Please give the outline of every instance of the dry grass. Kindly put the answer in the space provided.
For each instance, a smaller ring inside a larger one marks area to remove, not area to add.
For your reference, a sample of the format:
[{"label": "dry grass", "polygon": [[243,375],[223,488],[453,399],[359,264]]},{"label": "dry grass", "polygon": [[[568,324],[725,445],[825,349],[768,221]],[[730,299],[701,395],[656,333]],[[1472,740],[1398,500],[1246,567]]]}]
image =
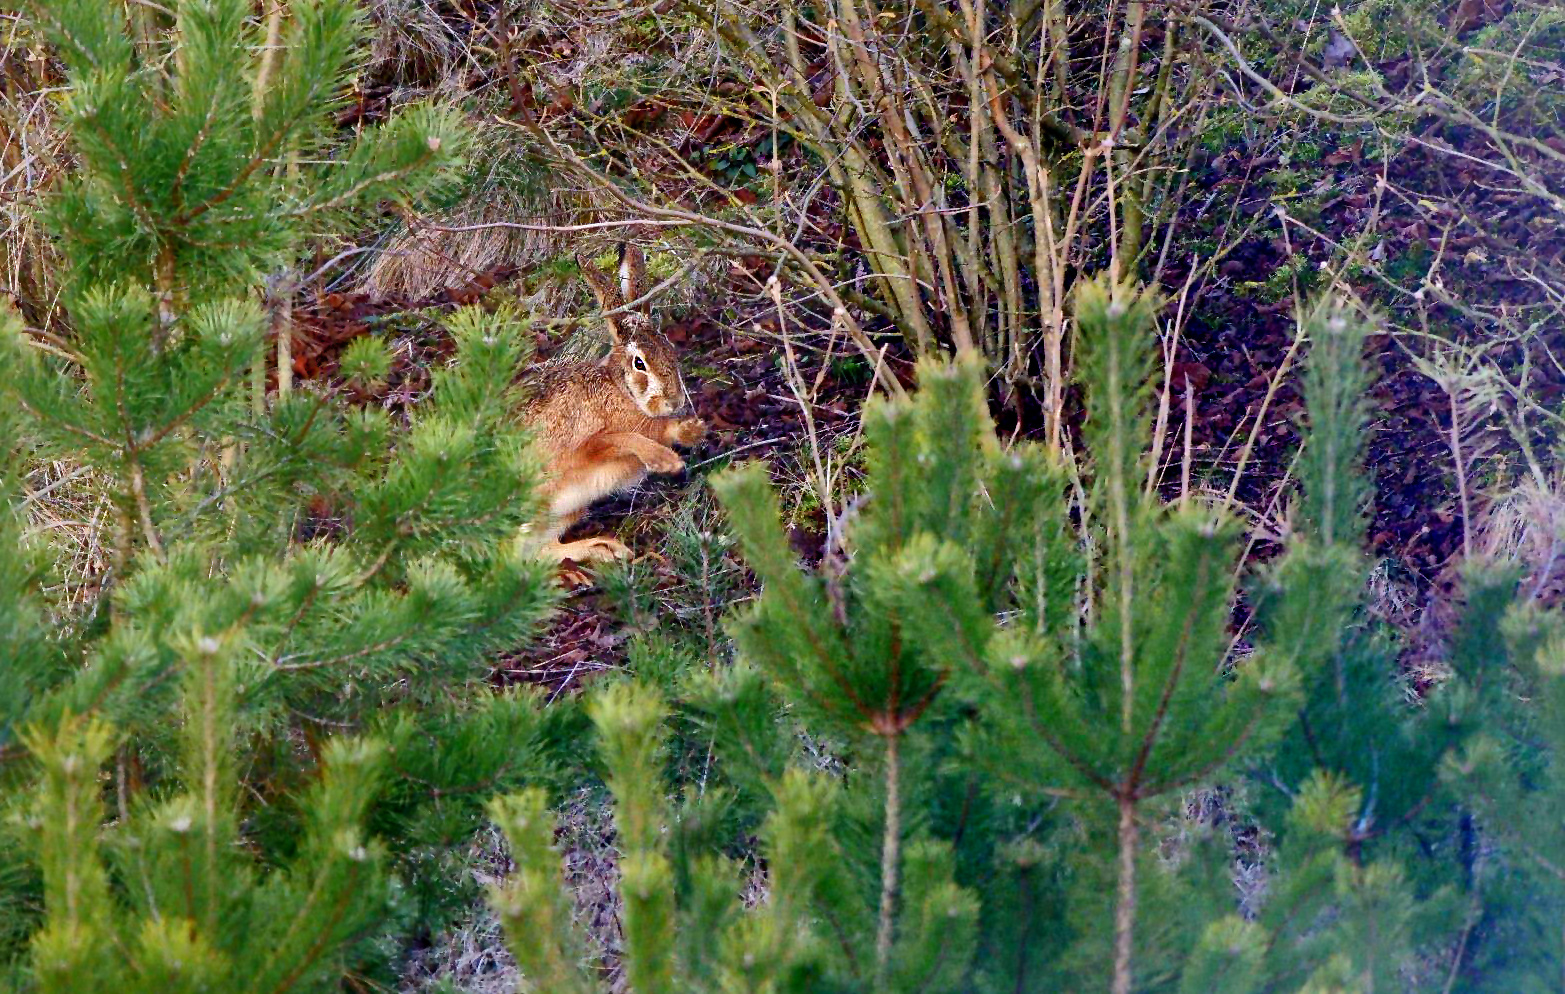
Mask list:
[{"label": "dry grass", "polygon": [[514,222],[557,212],[552,205],[544,211],[520,198],[486,190],[442,218],[418,219],[389,236],[369,267],[361,288],[377,297],[398,296],[422,300],[440,290],[463,284],[477,276],[507,266],[523,268],[537,265],[558,256],[570,246],[564,236],[497,226],[495,222]]},{"label": "dry grass", "polygon": [[399,87],[456,98],[465,94],[472,78],[482,73],[479,55],[470,44],[467,25],[450,21],[443,16],[436,0],[368,0],[366,5],[373,28],[369,50],[369,72],[372,77]]},{"label": "dry grass", "polygon": [[[473,180],[461,203],[445,211],[407,220],[387,237],[366,269],[359,288],[378,296],[402,295],[418,300],[500,267],[533,268],[570,258],[584,248],[590,253],[617,237],[634,237],[647,248],[656,273],[658,247],[643,234],[615,229],[592,233],[515,228],[506,225],[565,226],[612,217],[613,200],[600,190],[578,187],[567,177],[532,161],[522,129],[480,125]],[[526,0],[509,17],[514,58],[524,85],[546,104],[555,94],[591,101],[623,99],[639,77],[649,77],[652,58],[626,27],[642,22],[644,11],[617,3]],[[373,0],[371,8],[378,27],[373,49],[374,61],[397,78],[430,76],[411,69],[430,61],[450,68],[445,76],[472,76],[452,94],[487,112],[505,101],[510,82],[491,22],[457,31],[433,9],[432,0]],[[522,301],[529,311],[543,317],[565,317],[578,308],[581,288],[544,280]],[[663,68],[677,76],[705,74],[716,53],[706,33],[691,31],[679,37],[677,65]],[[693,300],[705,274],[692,271],[661,295],[661,303]],[[670,136],[649,135],[627,154],[635,161],[657,156]],[[393,105],[416,94],[406,91],[392,94]]]},{"label": "dry grass", "polygon": [[[1542,479],[1528,475],[1478,496],[1471,528],[1472,563],[1517,571],[1520,600],[1548,609],[1565,604],[1565,483],[1558,476]],[[1410,584],[1393,579],[1384,564],[1371,575],[1371,607],[1377,617],[1406,634],[1409,646],[1402,663],[1410,679],[1409,694],[1449,678],[1449,636],[1461,620],[1464,560],[1458,557],[1449,564],[1432,591],[1420,599],[1410,588]]]},{"label": "dry grass", "polygon": [[68,164],[65,140],[52,114],[54,67],[42,57],[33,57],[21,22],[0,19],[0,44],[7,53],[5,61],[16,60],[0,77],[0,289],[17,305],[28,322],[44,323],[56,303],[60,283],[55,275],[61,264],[36,217],[40,197]]},{"label": "dry grass", "polygon": [[[613,0],[524,0],[511,20],[521,31],[521,41],[528,46],[531,57],[529,68],[546,87],[579,89],[600,86],[621,87],[651,60],[643,46],[634,45],[625,27],[645,22],[647,11],[636,4]],[[700,32],[689,32],[685,38],[694,41]]]},{"label": "dry grass", "polygon": [[1546,605],[1558,605],[1565,597],[1565,481],[1555,478],[1545,483],[1528,476],[1516,486],[1486,502],[1475,522],[1475,549],[1480,557],[1490,561],[1514,565],[1522,571],[1522,592],[1529,600]]},{"label": "dry grass", "polygon": [[23,539],[42,544],[51,562],[53,582],[59,586],[52,594],[61,614],[71,615],[90,605],[96,593],[99,579],[109,564],[113,513],[105,490],[92,470],[64,461],[39,462],[24,478],[23,504],[27,528]]}]

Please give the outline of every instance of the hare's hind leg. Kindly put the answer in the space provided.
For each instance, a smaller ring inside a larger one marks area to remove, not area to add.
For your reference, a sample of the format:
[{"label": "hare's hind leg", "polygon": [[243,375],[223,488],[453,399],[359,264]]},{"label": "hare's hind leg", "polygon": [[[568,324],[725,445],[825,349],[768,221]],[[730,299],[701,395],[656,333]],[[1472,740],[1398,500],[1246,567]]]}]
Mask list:
[{"label": "hare's hind leg", "polygon": [[[593,436],[550,468],[552,477],[544,492],[551,519],[561,523],[561,530],[591,504],[604,497],[636,484],[648,474],[645,455],[621,443],[622,435],[605,433]],[[656,446],[648,440],[641,439],[649,445]]]},{"label": "hare's hind leg", "polygon": [[628,546],[611,536],[599,536],[568,542],[560,542],[557,537],[570,523],[566,522],[537,534],[525,528],[516,540],[518,549],[523,558],[552,562],[560,562],[567,559],[582,563],[630,559],[633,553]]},{"label": "hare's hind leg", "polygon": [[605,562],[630,559],[633,554],[630,548],[612,536],[597,536],[566,543],[552,542],[539,551],[540,558],[557,562],[569,559],[576,562]]},{"label": "hare's hind leg", "polygon": [[597,435],[550,467],[550,479],[543,489],[542,495],[547,503],[549,524],[535,536],[524,536],[524,548],[531,556],[549,561],[560,561],[568,558],[578,562],[601,561],[630,558],[631,550],[616,539],[606,536],[594,537],[567,543],[558,542],[558,538],[590,504],[616,491],[633,485],[646,475],[647,468],[641,456],[620,446],[609,436]]},{"label": "hare's hind leg", "polygon": [[599,562],[632,558],[632,553],[628,546],[611,536],[597,536],[570,542],[560,542],[558,538],[573,522],[577,515],[573,514],[568,519],[552,521],[549,526],[537,531],[526,525],[517,539],[517,547],[524,557],[549,562],[558,562],[568,559],[578,562]]}]

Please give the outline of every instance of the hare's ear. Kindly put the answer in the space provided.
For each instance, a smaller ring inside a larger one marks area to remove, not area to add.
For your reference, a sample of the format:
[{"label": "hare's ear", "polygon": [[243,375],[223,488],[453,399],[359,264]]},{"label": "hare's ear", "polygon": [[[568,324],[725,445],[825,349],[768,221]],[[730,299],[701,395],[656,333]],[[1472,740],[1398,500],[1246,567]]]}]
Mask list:
[{"label": "hare's ear", "polygon": [[582,275],[592,289],[605,315],[605,323],[614,342],[619,343],[623,337],[617,315],[607,313],[620,308],[623,302],[619,289],[611,278],[596,266],[592,259],[579,252],[576,257]]},{"label": "hare's ear", "polygon": [[623,302],[633,302],[646,293],[645,257],[643,251],[638,245],[621,243],[619,270],[620,290]]}]

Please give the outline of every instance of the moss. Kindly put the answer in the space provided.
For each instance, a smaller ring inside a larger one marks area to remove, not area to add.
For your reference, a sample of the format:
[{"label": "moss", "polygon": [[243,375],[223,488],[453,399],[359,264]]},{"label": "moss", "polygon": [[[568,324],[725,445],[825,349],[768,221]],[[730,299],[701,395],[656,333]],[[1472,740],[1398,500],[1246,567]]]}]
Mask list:
[{"label": "moss", "polygon": [[685,367],[690,379],[705,382],[727,382],[729,378],[725,370],[717,366],[694,363],[686,363]]},{"label": "moss", "polygon": [[1262,295],[1273,302],[1293,296],[1295,280],[1301,296],[1307,296],[1314,292],[1321,281],[1321,274],[1318,268],[1307,258],[1295,256],[1276,269],[1262,285]]},{"label": "moss", "polygon": [[841,382],[856,385],[868,383],[872,377],[873,371],[866,360],[862,356],[839,356],[831,361],[831,374]]},{"label": "moss", "polygon": [[1407,281],[1422,278],[1427,271],[1430,252],[1426,245],[1419,243],[1409,247],[1408,251],[1398,256],[1386,265],[1385,271],[1388,276],[1397,281]]},{"label": "moss", "polygon": [[1239,107],[1226,107],[1219,109],[1212,114],[1209,122],[1199,137],[1199,142],[1204,149],[1216,155],[1243,141],[1247,127],[1248,116]]}]

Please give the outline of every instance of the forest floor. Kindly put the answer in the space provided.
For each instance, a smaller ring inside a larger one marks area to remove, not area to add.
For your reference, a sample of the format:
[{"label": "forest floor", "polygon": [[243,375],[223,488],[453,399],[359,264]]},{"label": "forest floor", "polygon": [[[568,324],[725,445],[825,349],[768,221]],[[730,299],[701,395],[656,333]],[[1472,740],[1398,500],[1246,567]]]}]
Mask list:
[{"label": "forest floor", "polygon": [[[678,590],[691,580],[659,550],[683,502],[700,499],[700,479],[730,462],[769,458],[780,478],[797,467],[809,440],[809,423],[826,440],[852,434],[868,390],[867,366],[858,361],[830,363],[806,352],[797,368],[816,388],[802,401],[772,342],[735,332],[744,320],[714,320],[699,309],[663,324],[668,339],[705,375],[690,376],[693,409],[710,426],[707,438],[688,453],[684,476],[655,478],[589,509],[569,537],[612,533],[635,549],[639,585],[654,592]],[[1197,411],[1190,435],[1197,489],[1219,494],[1228,487],[1250,433],[1255,434],[1234,495],[1253,526],[1250,556],[1263,560],[1279,547],[1273,539],[1288,524],[1280,502],[1295,454],[1301,402],[1294,376],[1277,376],[1294,345],[1297,330],[1291,299],[1267,303],[1225,285],[1209,291],[1182,336],[1168,374],[1170,415],[1163,480],[1167,494],[1177,493],[1184,409]],[[1383,336],[1373,340],[1381,373],[1372,400],[1376,413],[1368,460],[1376,483],[1370,532],[1387,620],[1411,625],[1419,604],[1452,583],[1446,565],[1460,548],[1462,527],[1450,463],[1448,407],[1439,388]],[[520,272],[508,264],[422,297],[364,292],[303,292],[294,303],[296,375],[335,383],[338,356],[349,342],[373,329],[393,334],[395,364],[383,389],[358,399],[396,411],[416,403],[429,384],[429,368],[451,351],[438,317],[455,307],[505,298]],[[623,662],[623,645],[632,627],[588,570],[568,562],[560,575],[566,593],[552,622],[536,641],[496,660],[496,683],[533,682],[559,692]],[[1248,282],[1265,282],[1282,262],[1273,245],[1258,241],[1241,245],[1224,269]],[[797,518],[789,534],[804,561],[818,560],[825,538],[824,517],[816,507]],[[998,424],[1008,438],[1027,438],[1035,428],[1025,404],[994,408]],[[905,349],[887,352],[887,363],[907,386],[914,383],[913,364]],[[537,332],[535,362],[546,362],[562,344],[563,335]],[[731,556],[723,567],[743,573]]]}]

